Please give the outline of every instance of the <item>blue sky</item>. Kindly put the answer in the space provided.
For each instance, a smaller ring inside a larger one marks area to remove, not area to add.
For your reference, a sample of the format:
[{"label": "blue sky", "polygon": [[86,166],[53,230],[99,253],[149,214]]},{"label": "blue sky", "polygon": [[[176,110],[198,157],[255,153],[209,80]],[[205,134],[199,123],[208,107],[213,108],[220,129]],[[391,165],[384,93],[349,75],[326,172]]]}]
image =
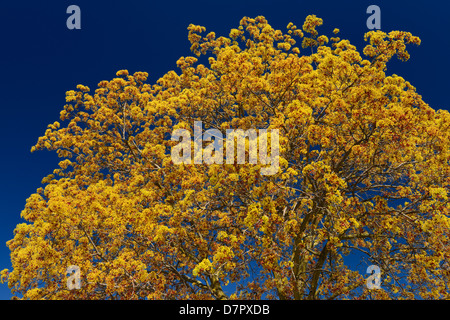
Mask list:
[{"label": "blue sky", "polygon": [[[27,1],[0,3],[0,73],[1,118],[0,133],[1,156],[0,161],[1,178],[0,189],[0,269],[11,268],[8,248],[5,243],[13,237],[14,227],[21,222],[20,213],[24,206],[26,198],[40,186],[41,179],[53,170],[59,162],[56,154],[43,151],[31,154],[30,149],[44,132],[48,124],[59,120],[59,113],[65,103],[65,92],[74,89],[78,83],[94,89],[99,81],[112,79],[118,70],[127,68],[130,72],[145,71],[150,74],[149,80],[152,84],[167,71],[176,69],[176,62],[179,57],[190,55],[186,28],[191,23],[202,25],[219,35],[228,35],[230,29],[236,27],[243,16],[265,16],[273,27],[283,30],[290,21],[300,27],[308,14],[315,14],[324,20],[324,25],[318,30],[329,35],[335,27],[341,30],[339,36],[350,40],[361,52],[364,45],[363,36],[368,30],[365,22],[369,16],[366,12],[368,6],[374,4],[381,8],[381,27],[382,31],[401,30],[410,32],[422,38],[422,46],[408,48],[412,58],[407,63],[393,62],[388,65],[388,74],[396,73],[411,82],[429,105],[435,109],[450,109],[447,97],[450,69],[450,62],[447,57],[450,50],[449,23],[448,15],[450,4],[442,1],[301,1],[297,0],[167,1],[127,1],[99,0],[93,1],[75,0]],[[81,30],[70,30],[66,28],[67,7],[74,4],[81,8]],[[0,288],[0,299],[8,299],[12,296],[7,286],[3,284]]]}]

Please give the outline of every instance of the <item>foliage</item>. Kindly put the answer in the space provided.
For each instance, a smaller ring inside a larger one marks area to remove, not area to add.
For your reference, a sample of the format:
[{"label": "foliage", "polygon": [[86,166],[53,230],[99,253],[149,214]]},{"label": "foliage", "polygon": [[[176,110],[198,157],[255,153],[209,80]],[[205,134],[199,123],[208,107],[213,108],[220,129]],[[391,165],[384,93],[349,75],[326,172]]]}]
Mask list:
[{"label": "foliage", "polygon": [[[192,52],[209,63],[207,67],[195,57],[182,57],[176,62],[181,72],[169,71],[153,85],[146,84],[148,73],[120,70],[112,81],[101,81],[94,93],[82,85],[67,93],[65,106],[60,115],[61,121],[51,124],[32,150],[55,150],[62,159],[57,170],[42,180],[45,186],[29,197],[21,216],[28,222],[17,225],[13,239],[8,241],[14,270],[2,273],[15,294],[27,299],[234,299],[334,299],[447,298],[449,294],[449,213],[448,190],[450,181],[449,154],[450,114],[445,110],[436,111],[426,104],[410,83],[398,75],[386,76],[386,64],[395,55],[402,60],[409,59],[406,44],[420,44],[420,39],[406,32],[369,31],[366,36],[365,60],[348,40],[320,35],[316,29],[323,20],[309,15],[300,30],[290,22],[285,33],[270,26],[264,17],[242,18],[239,28],[230,30],[229,37],[219,37],[200,26],[188,26]],[[172,164],[169,151],[177,142],[170,139],[173,130],[182,128],[192,131],[195,120],[225,133],[226,129],[278,129],[280,134],[280,169],[275,175],[263,176],[259,173],[260,164]],[[377,264],[382,270],[381,289],[368,290],[365,285],[366,272],[347,262],[349,258],[358,254],[368,264]],[[81,268],[82,288],[68,291],[66,268],[75,264]]]}]

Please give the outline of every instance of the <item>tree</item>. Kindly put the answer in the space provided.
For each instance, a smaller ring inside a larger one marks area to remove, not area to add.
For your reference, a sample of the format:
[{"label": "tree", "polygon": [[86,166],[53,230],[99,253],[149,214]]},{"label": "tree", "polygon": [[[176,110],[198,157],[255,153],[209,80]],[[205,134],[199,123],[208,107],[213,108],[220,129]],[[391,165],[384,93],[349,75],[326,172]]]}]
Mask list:
[{"label": "tree", "polygon": [[[181,72],[169,71],[153,85],[146,84],[148,73],[120,70],[112,81],[101,81],[92,95],[84,84],[67,93],[65,106],[60,115],[63,125],[52,123],[31,150],[55,150],[62,159],[57,169],[41,182],[45,185],[28,198],[21,216],[28,222],[17,225],[13,239],[8,241],[14,270],[1,272],[14,293],[29,299],[227,299],[350,299],[449,298],[450,269],[446,263],[450,257],[448,192],[450,183],[449,154],[450,112],[431,109],[410,83],[398,75],[386,76],[386,64],[395,55],[402,60],[408,60],[407,44],[420,44],[420,39],[406,32],[369,31],[365,36],[364,59],[348,40],[320,35],[316,29],[323,20],[308,15],[301,30],[289,22],[286,33],[273,29],[263,16],[253,18],[244,17],[228,37],[216,37],[213,31],[204,36],[205,28],[191,24],[188,28],[192,51],[197,57],[182,57],[176,62]],[[215,128],[225,135],[226,129],[279,129],[279,171],[272,175],[260,175],[261,164],[173,164],[170,149],[179,142],[170,139],[174,129],[185,129],[192,133],[194,121],[203,121],[204,129]],[[354,256],[381,269],[381,289],[370,289],[364,284],[368,274],[347,260]],[[68,290],[66,269],[70,266],[80,267],[81,289]],[[299,49],[295,39],[302,41]]]}]

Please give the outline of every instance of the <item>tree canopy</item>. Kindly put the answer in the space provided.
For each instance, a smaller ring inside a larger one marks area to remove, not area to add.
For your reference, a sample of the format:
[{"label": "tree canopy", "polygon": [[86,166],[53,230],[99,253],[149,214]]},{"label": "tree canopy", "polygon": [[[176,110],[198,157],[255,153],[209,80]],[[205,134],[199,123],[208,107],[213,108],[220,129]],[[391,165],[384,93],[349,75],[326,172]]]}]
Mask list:
[{"label": "tree canopy", "polygon": [[[413,85],[398,75],[387,75],[387,63],[395,56],[401,60],[409,60],[406,44],[420,44],[420,39],[407,32],[367,31],[363,57],[349,41],[338,37],[338,28],[330,39],[316,30],[323,20],[311,14],[300,28],[289,22],[285,32],[273,28],[264,17],[244,18],[228,37],[218,36],[201,26],[190,24],[188,36],[194,56],[182,57],[177,61],[178,71],[169,71],[153,85],[147,83],[148,73],[122,70],[111,81],[101,81],[93,93],[84,84],[66,93],[66,104],[60,114],[60,122],[51,123],[32,150],[54,150],[62,159],[55,171],[43,179],[43,186],[28,198],[21,216],[27,221],[16,226],[13,239],[9,241],[13,270],[2,270],[2,276],[19,298],[34,299],[351,299],[449,298],[450,277],[450,227],[448,193],[450,182],[449,154],[450,113],[434,109],[424,102]],[[272,175],[261,175],[262,163],[208,163],[174,164],[170,151],[178,142],[171,139],[174,129],[184,129],[193,133],[195,121],[202,121],[204,129],[217,129],[225,135],[227,129],[277,129],[279,133],[279,169]],[[377,265],[381,271],[381,289],[368,289],[365,284],[368,274],[349,261],[356,256],[367,265]],[[68,266],[80,267],[81,289],[70,290],[66,285]]]}]

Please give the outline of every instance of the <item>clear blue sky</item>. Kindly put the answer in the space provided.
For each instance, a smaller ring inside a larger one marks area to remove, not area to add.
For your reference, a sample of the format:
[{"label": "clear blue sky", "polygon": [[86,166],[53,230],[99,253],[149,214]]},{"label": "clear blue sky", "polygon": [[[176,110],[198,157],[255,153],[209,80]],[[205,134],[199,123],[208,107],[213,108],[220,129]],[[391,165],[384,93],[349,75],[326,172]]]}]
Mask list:
[{"label": "clear blue sky", "polygon": [[[331,35],[335,26],[341,30],[340,37],[349,39],[361,52],[364,45],[363,36],[368,30],[365,23],[369,16],[365,11],[372,3],[381,7],[381,27],[382,31],[401,30],[408,31],[422,38],[421,47],[410,47],[411,58],[407,63],[394,62],[388,65],[388,73],[396,73],[411,82],[429,105],[435,109],[450,109],[448,100],[450,65],[448,54],[450,50],[449,3],[442,1],[302,1],[298,0],[164,1],[65,0],[39,1],[3,1],[0,5],[0,82],[1,110],[0,139],[1,152],[0,163],[1,176],[0,191],[0,269],[11,268],[8,248],[5,243],[13,237],[14,227],[21,222],[20,213],[24,206],[26,198],[40,186],[40,181],[57,166],[58,160],[56,154],[43,151],[31,154],[30,149],[44,132],[48,124],[59,120],[59,113],[65,103],[65,92],[73,89],[80,83],[94,89],[99,81],[114,78],[116,70],[127,69],[131,72],[145,71],[150,74],[150,83],[154,82],[167,71],[176,69],[176,59],[190,54],[186,28],[191,23],[202,25],[219,35],[228,35],[229,29],[237,27],[242,16],[264,15],[273,27],[284,30],[289,21],[300,27],[308,14],[315,14],[324,19],[324,25],[318,29]],[[81,30],[67,30],[67,7],[74,4],[81,8]],[[0,285],[0,299],[9,299],[11,295],[7,285]]]}]

